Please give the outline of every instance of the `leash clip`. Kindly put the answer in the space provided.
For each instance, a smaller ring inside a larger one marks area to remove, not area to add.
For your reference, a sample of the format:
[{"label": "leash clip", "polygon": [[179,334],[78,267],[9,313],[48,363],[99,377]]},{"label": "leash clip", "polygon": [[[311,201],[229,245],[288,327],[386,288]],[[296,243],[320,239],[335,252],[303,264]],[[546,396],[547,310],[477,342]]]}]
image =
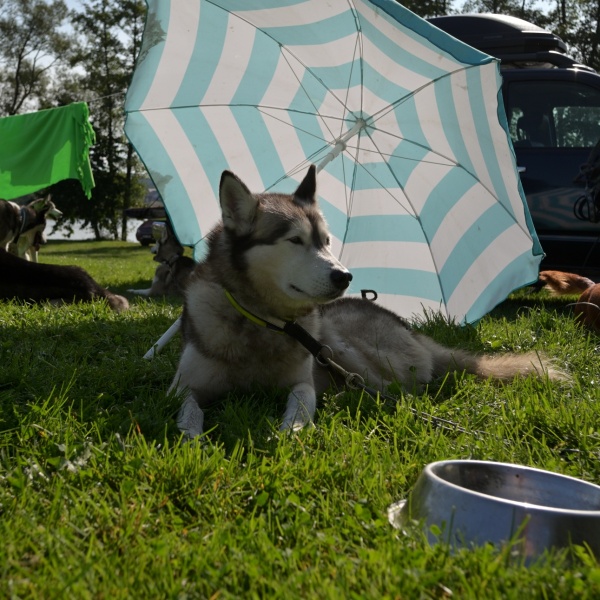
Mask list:
[{"label": "leash clip", "polygon": [[364,379],[360,374],[348,372],[344,382],[346,386],[352,389],[361,389],[365,390],[366,388]]},{"label": "leash clip", "polygon": [[[324,367],[329,366],[334,356],[332,348],[324,344],[314,356],[315,360],[319,366]],[[331,356],[327,357],[322,356],[323,351],[327,350]]]}]

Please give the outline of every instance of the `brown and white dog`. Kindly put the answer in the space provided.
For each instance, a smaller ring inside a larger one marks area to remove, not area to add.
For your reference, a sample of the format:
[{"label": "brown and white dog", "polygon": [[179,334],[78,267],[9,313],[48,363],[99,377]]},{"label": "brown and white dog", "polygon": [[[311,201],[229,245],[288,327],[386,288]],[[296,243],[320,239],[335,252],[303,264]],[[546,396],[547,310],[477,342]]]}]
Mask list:
[{"label": "brown and white dog", "polygon": [[546,289],[554,296],[569,295],[579,295],[579,299],[574,305],[574,313],[577,321],[595,332],[600,333],[600,283],[596,283],[590,279],[577,274],[558,271],[542,271],[539,275],[539,279],[536,285],[537,290]]},{"label": "brown and white dog", "polygon": [[540,272],[538,283],[534,286],[537,290],[546,289],[550,294],[555,296],[566,295],[579,295],[589,288],[595,285],[595,282],[588,278],[577,274],[558,271],[549,270]]},{"label": "brown and white dog", "polygon": [[582,294],[574,307],[574,313],[578,321],[597,333],[600,333],[600,284],[596,284],[586,289]]},{"label": "brown and white dog", "polygon": [[48,217],[58,219],[63,215],[57,208],[48,195],[47,197],[34,200],[25,205],[21,206],[14,202],[4,200],[0,200],[0,247],[8,250],[17,256],[37,262],[37,253],[39,246],[46,243],[44,231]]}]

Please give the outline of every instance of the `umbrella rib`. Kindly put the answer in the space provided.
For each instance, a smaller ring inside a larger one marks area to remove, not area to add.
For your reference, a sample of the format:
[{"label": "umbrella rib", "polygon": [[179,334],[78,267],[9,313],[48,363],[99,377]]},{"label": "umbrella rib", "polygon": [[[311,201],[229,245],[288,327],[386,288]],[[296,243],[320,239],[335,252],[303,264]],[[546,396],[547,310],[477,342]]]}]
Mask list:
[{"label": "umbrella rib", "polygon": [[[384,155],[379,148],[376,142],[370,134],[367,128],[366,133],[369,137],[374,147],[377,148],[378,154],[382,157],[383,161],[394,180],[397,182],[398,189],[402,190],[407,203],[411,208],[415,219],[420,223],[420,218],[405,190],[401,183],[396,176],[388,161],[384,159]],[[442,296],[443,306],[447,308],[448,299],[442,284],[438,265],[434,256],[431,252],[431,242],[426,233],[425,228],[421,227],[422,232],[426,239],[429,252],[434,268],[435,274],[439,284],[439,289]],[[371,177],[375,179],[382,189],[386,189],[382,182],[378,181],[370,172]],[[395,198],[393,199],[400,204],[400,202]]]},{"label": "umbrella rib", "polygon": [[[343,126],[346,121],[348,113],[352,114],[348,107],[348,101],[357,53],[360,59],[360,87],[361,91],[360,106],[362,113],[363,101],[363,69],[362,71],[363,57],[362,32],[361,23],[356,9],[352,0],[347,0],[348,7],[352,14],[355,21],[357,35],[353,55],[352,66],[348,75],[348,81],[346,87],[346,95],[344,101],[340,98],[318,77],[315,74],[309,66],[304,63],[295,56],[294,57],[323,87],[329,94],[339,102],[343,110],[343,116],[330,118],[333,120],[340,119],[340,125],[339,135],[334,134],[329,125],[326,119],[320,112],[310,95],[306,90],[297,76],[281,46],[281,54],[288,65],[292,73],[297,80],[299,86],[303,91],[307,99],[313,107],[315,112],[315,116],[319,118],[329,133],[334,138],[333,142],[322,140],[326,145],[338,147],[339,139],[342,135]],[[345,198],[349,215],[352,207],[352,185],[349,194]],[[304,164],[321,152],[317,151],[307,158]],[[352,176],[354,180],[356,176],[356,164]],[[305,132],[317,139],[320,139],[311,132]],[[342,168],[344,172],[344,181],[345,179],[345,166],[342,162]],[[288,108],[286,112],[291,112]],[[275,186],[279,181],[274,183]]]},{"label": "umbrella rib", "polygon": [[[357,37],[354,49],[352,64],[348,78],[348,82],[346,92],[346,101],[343,108],[348,112],[350,112],[347,107],[350,90],[350,86],[356,62],[356,56],[359,55],[360,95],[360,110],[362,116],[364,105],[364,72],[363,68],[364,62],[363,32],[358,12],[354,4],[353,0],[348,0],[348,4],[353,15],[356,26]],[[351,186],[345,186],[346,195],[347,217],[342,246],[345,244],[348,233],[349,225],[354,202],[354,192],[358,166],[358,155],[360,148],[360,135],[358,135],[356,145],[356,160],[352,161],[353,165],[351,176]],[[345,182],[346,180],[346,166],[344,161],[342,161],[342,169]],[[361,129],[365,129],[364,125]]]},{"label": "umbrella rib", "polygon": [[451,77],[458,73],[465,72],[471,69],[475,69],[479,67],[479,65],[468,65],[467,67],[463,66],[453,71],[449,71],[440,75],[439,77],[433,78],[417,88],[381,109],[372,115],[373,122],[385,115],[396,108],[396,107],[419,93],[425,89],[443,80]]},{"label": "umbrella rib", "polygon": [[[154,137],[139,135],[139,141],[158,140],[167,156],[179,153],[164,170],[163,154],[153,176],[161,178],[161,192],[176,199],[187,196],[200,224],[205,200],[197,201],[194,192],[199,185],[212,187],[208,182],[222,163],[245,157],[255,178],[271,191],[288,178],[297,179],[308,164],[334,160],[323,173],[323,200],[328,199],[335,221],[333,230],[342,243],[372,239],[366,234],[355,239],[348,223],[358,215],[382,217],[400,215],[414,225],[443,223],[448,229],[438,228],[439,236],[422,226],[423,235],[377,233],[376,240],[423,243],[423,264],[404,255],[382,262],[381,266],[433,273],[415,287],[426,308],[437,281],[441,283],[440,269],[447,264],[454,288],[440,288],[441,308],[446,313],[471,310],[467,305],[479,292],[479,279],[470,276],[487,268],[488,254],[475,264],[463,247],[454,244],[495,199],[512,221],[501,221],[496,229],[507,236],[498,242],[514,241],[518,252],[522,236],[513,224],[532,238],[519,210],[514,180],[494,113],[492,69],[481,69],[492,59],[455,51],[449,42],[423,24],[413,22],[401,7],[372,0],[307,1],[287,3],[237,2],[198,0],[189,11],[178,8],[153,15],[154,39],[145,39],[145,53],[157,45],[156,60],[145,62],[138,94],[131,94],[131,103],[141,101],[148,123],[132,120],[129,127],[149,126]],[[467,293],[459,299],[457,276],[468,280]],[[204,144],[203,132],[213,136],[221,153]],[[358,265],[376,266],[367,247]],[[480,234],[473,250],[487,250],[487,236]],[[206,236],[199,227],[185,234],[202,242]],[[497,213],[490,213],[473,230],[482,231]],[[490,136],[481,133],[480,114],[490,126]],[[462,225],[455,226],[465,207],[472,212]],[[456,208],[453,218],[443,221],[449,205]],[[402,295],[404,288],[389,286],[390,294]],[[175,113],[161,118],[155,113],[166,108]],[[179,178],[178,186],[166,185],[170,178]],[[191,159],[178,158],[187,152],[191,143]],[[179,220],[190,211],[184,205]],[[205,69],[198,78],[197,65]],[[191,112],[201,110],[201,119]],[[369,188],[379,189],[370,197]],[[393,49],[401,49],[399,59]]]},{"label": "umbrella rib", "polygon": [[[205,1],[221,9],[244,22],[249,26],[260,31],[272,39],[274,43],[279,46],[281,55],[287,64],[292,74],[296,79],[300,88],[304,93],[306,98],[314,108],[314,115],[320,118],[323,124],[333,138],[337,139],[342,133],[343,124],[346,120],[346,115],[351,112],[348,108],[348,100],[356,56],[358,55],[360,59],[359,64],[361,65],[360,74],[361,86],[360,84],[361,94],[360,106],[362,112],[363,100],[363,73],[362,69],[363,57],[362,32],[361,21],[355,6],[353,0],[346,0],[356,26],[356,41],[353,54],[352,67],[348,76],[348,83],[346,86],[346,97],[344,101],[339,97],[315,74],[311,68],[291,52],[289,48],[285,48],[288,53],[303,66],[307,73],[310,73],[329,94],[339,102],[344,111],[344,117],[340,118],[340,132],[337,136],[330,128],[328,123],[321,113],[294,70],[285,52],[283,52],[284,46],[275,38],[256,26],[255,24],[230,10],[210,0]],[[323,140],[326,144],[331,145],[331,143]],[[260,108],[253,104],[253,107]],[[291,112],[288,108],[286,112]]]},{"label": "umbrella rib", "polygon": [[[288,65],[291,72],[298,82],[306,97],[312,105],[314,109],[314,114],[322,118],[320,113],[295,72],[286,55],[283,51],[284,47],[277,39],[270,35],[242,16],[227,8],[211,0],[204,0],[205,2],[214,6],[245,23],[254,29],[260,31],[271,39],[280,49],[280,53]],[[317,82],[337,100],[344,109],[347,110],[347,103],[343,101],[331,91],[320,78],[316,76],[310,67],[292,53],[289,48],[285,48],[289,54],[295,58],[303,67],[306,71],[312,75]],[[231,104],[217,105],[211,105],[196,104],[188,106],[170,107],[172,110],[176,108],[196,108],[210,106],[224,106],[228,107],[232,106]],[[360,21],[357,17],[357,13],[351,1],[347,0],[354,17],[357,24],[357,34],[361,34],[359,26]],[[330,134],[335,138],[335,134],[329,129],[327,122],[323,120],[324,125],[328,129]],[[162,110],[159,108],[152,108],[147,110]],[[255,108],[258,106],[254,105],[248,105]],[[131,112],[144,112],[139,110]],[[345,119],[341,119],[343,124]],[[245,106],[242,104],[236,106]]]},{"label": "umbrella rib", "polygon": [[[314,114],[322,119],[325,126],[328,130],[331,135],[334,136],[334,134],[329,128],[328,124],[323,119],[318,109],[310,95],[305,88],[302,83],[302,82],[296,74],[289,61],[288,58],[283,51],[283,47],[280,46],[281,50],[281,54],[288,65],[292,73],[296,79],[300,88],[304,93],[307,100],[312,105],[314,110]],[[299,61],[304,67],[321,84],[326,91],[328,89],[323,82],[312,73],[309,68],[300,61]],[[331,95],[345,108],[344,103],[334,94]],[[295,56],[296,60],[298,60]]]},{"label": "umbrella rib", "polygon": [[[424,89],[446,78],[453,76],[454,74],[478,67],[478,65],[471,65],[466,68],[463,67],[444,74],[437,78],[431,80],[414,90],[409,94],[403,97],[383,108],[373,115],[369,124],[372,128],[377,120],[381,118],[397,108],[400,104],[404,103]],[[418,143],[408,139],[395,136],[389,132],[385,132],[386,134],[421,148],[445,160],[449,164],[462,169],[481,184],[491,196],[498,200],[493,192],[478,179],[475,174],[469,171],[454,159],[444,155],[430,146]],[[379,155],[383,157],[386,156],[378,150]],[[427,161],[434,164],[434,161]]]}]

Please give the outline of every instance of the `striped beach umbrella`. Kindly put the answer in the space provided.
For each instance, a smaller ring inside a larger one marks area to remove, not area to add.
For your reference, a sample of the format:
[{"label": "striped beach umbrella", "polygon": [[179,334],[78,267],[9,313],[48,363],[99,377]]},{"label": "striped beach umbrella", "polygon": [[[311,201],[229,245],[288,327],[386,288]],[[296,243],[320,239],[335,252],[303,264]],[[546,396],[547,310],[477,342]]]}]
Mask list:
[{"label": "striped beach umbrella", "polygon": [[318,165],[319,202],[333,234],[335,254],[354,275],[349,294],[374,289],[380,303],[408,318],[433,310],[461,323],[478,320],[515,289],[536,280],[542,253],[524,200],[500,96],[500,78],[498,61],[452,38],[392,0],[150,0],[142,48],[126,100],[126,132],[159,190],[180,241],[202,256],[205,236],[219,219],[218,185],[223,169],[233,170],[253,191],[294,191],[311,162]]}]

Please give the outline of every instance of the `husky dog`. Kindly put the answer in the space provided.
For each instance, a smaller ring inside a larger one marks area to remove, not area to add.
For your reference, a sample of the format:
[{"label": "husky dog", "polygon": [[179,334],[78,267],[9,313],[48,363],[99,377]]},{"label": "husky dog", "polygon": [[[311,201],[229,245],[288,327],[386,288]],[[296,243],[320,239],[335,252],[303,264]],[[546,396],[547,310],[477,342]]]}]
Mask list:
[{"label": "husky dog", "polygon": [[145,296],[181,296],[188,278],[196,263],[191,258],[184,256],[184,249],[177,239],[169,222],[164,223],[154,223],[155,227],[160,225],[158,238],[153,252],[155,253],[153,260],[161,264],[157,267],[150,289],[130,289],[126,291]]},{"label": "husky dog", "polygon": [[243,182],[231,172],[224,171],[220,183],[221,223],[209,234],[207,257],[196,266],[187,284],[181,327],[183,346],[179,365],[170,391],[180,393],[183,401],[178,417],[178,426],[189,438],[203,433],[203,407],[235,388],[247,389],[257,384],[284,388],[289,391],[281,428],[296,430],[312,422],[318,397],[332,382],[331,375],[296,338],[272,330],[293,322],[332,350],[334,361],[350,372],[361,375],[371,386],[383,389],[394,380],[409,386],[424,384],[449,370],[467,371],[481,377],[509,380],[518,375],[548,376],[552,379],[566,379],[565,375],[552,367],[535,353],[494,356],[477,356],[464,351],[445,348],[426,336],[411,331],[400,317],[369,300],[356,298],[341,298],[353,276],[331,253],[329,232],[316,200],[316,171],[313,165],[293,195],[272,193],[252,194]]},{"label": "husky dog", "polygon": [[96,299],[106,298],[109,305],[113,310],[120,312],[129,308],[128,302],[124,297],[117,295],[102,287],[83,269],[77,266],[63,266],[31,262],[18,257],[0,248],[0,300],[11,299],[35,302],[48,300],[54,302],[87,302]]},{"label": "husky dog", "polygon": [[0,248],[6,249],[20,257],[37,262],[37,253],[39,246],[46,243],[44,231],[48,217],[59,219],[63,213],[56,208],[49,195],[47,197],[34,200],[22,207],[11,201],[0,200]]}]

